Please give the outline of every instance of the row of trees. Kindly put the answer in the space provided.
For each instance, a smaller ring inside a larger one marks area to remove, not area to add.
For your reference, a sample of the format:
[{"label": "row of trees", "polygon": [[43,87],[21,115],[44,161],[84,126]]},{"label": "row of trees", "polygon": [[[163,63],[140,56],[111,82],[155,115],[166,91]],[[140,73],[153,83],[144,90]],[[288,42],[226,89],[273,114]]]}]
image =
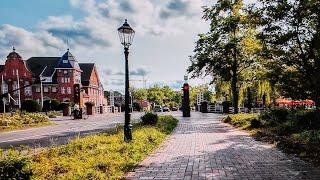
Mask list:
[{"label": "row of trees", "polygon": [[[155,85],[147,89],[132,89],[131,91],[134,99],[141,100],[146,100],[152,103],[163,105],[170,107],[179,107],[181,106],[182,96],[182,92],[181,90],[177,90],[177,91],[173,89],[168,86],[163,86],[163,87]],[[204,93],[204,99],[208,101],[213,101],[214,99],[213,93],[210,90],[208,85],[202,85],[198,86],[192,87],[190,89],[190,104],[193,105],[196,103],[197,94],[201,92]]]},{"label": "row of trees", "polygon": [[244,94],[251,95],[253,93],[267,97],[274,100],[277,94],[298,99],[311,99],[315,102],[317,107],[320,107],[320,76],[319,72],[320,68],[320,2],[316,0],[300,1],[302,0],[286,0],[282,1],[274,0],[260,0],[254,5],[244,4],[243,0],[218,0],[215,5],[208,7],[204,7],[204,19],[211,22],[209,32],[204,34],[200,34],[194,50],[194,54],[188,71],[195,77],[205,75],[209,75],[213,77],[213,81],[217,87],[217,93],[229,93],[232,98],[232,103],[237,114],[240,96]]}]

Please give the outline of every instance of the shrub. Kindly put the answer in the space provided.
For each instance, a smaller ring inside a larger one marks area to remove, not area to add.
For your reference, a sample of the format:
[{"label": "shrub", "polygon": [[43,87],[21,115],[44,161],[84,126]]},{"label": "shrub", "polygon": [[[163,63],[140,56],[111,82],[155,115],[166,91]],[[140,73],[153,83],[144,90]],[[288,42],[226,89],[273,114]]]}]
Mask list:
[{"label": "shrub", "polygon": [[307,130],[316,130],[320,129],[320,121],[317,117],[316,111],[314,110],[299,110],[301,111],[297,111],[295,115],[295,118],[297,122],[296,125],[302,129]]},{"label": "shrub", "polygon": [[292,136],[294,140],[304,143],[320,143],[320,133],[319,129],[318,131],[313,131],[315,130],[307,131],[307,130],[300,133],[294,134]]},{"label": "shrub", "polygon": [[141,111],[142,108],[138,102],[134,102],[133,105],[133,109],[136,111]]},{"label": "shrub", "polygon": [[157,123],[158,119],[158,115],[151,112],[147,112],[146,114],[141,117],[142,123],[144,125],[155,125]]},{"label": "shrub", "polygon": [[61,102],[55,99],[52,99],[51,102],[51,109],[57,111],[61,110],[59,109],[60,103]]},{"label": "shrub", "polygon": [[37,101],[33,100],[27,100],[23,101],[21,105],[21,109],[24,110],[28,112],[37,112],[41,111],[41,107],[38,103]]},{"label": "shrub", "polygon": [[273,127],[279,126],[281,124],[285,122],[289,119],[288,117],[290,112],[289,111],[288,109],[284,108],[275,108],[261,113],[259,117],[259,119],[265,122],[265,125]]},{"label": "shrub", "polygon": [[251,120],[250,124],[250,128],[260,128],[262,124],[260,120],[259,122],[259,120],[255,118]]},{"label": "shrub", "polygon": [[9,150],[5,158],[2,157],[0,160],[0,179],[30,179],[30,177],[32,174],[30,166],[30,160],[19,153],[13,150]]}]

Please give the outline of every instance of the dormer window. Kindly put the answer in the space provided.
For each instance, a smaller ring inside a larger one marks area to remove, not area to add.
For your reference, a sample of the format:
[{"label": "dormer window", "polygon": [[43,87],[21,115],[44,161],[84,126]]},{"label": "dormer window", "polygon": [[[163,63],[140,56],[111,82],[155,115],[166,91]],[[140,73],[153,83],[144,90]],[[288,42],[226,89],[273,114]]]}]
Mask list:
[{"label": "dormer window", "polygon": [[68,60],[63,60],[63,63],[68,63]]}]

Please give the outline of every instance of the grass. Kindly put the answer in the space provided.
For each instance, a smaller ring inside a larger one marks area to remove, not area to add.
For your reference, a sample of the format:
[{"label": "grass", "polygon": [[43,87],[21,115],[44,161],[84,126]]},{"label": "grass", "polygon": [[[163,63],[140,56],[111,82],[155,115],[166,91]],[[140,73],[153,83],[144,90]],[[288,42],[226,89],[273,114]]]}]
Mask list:
[{"label": "grass", "polygon": [[150,153],[173,131],[177,124],[177,120],[171,116],[160,116],[156,126],[143,126],[139,124],[134,125],[133,130],[133,140],[130,144],[123,141],[123,132],[122,128],[117,128],[112,132],[89,136],[73,140],[68,144],[55,147],[47,148],[36,153],[29,152],[25,154],[12,150],[1,157],[0,164],[0,178],[7,177],[39,179],[119,179],[127,172],[131,170]]},{"label": "grass", "polygon": [[39,113],[15,113],[12,115],[7,114],[0,116],[0,132],[2,131],[6,131],[18,129],[22,129],[24,128],[41,126],[50,125],[54,123],[50,122],[47,116],[43,114]]},{"label": "grass", "polygon": [[315,165],[320,166],[320,125],[314,111],[307,111],[299,110],[292,112],[288,110],[284,109],[276,109],[265,112],[261,114],[240,114],[230,115],[223,119],[223,122],[231,124],[239,128],[249,131],[257,140],[261,140],[273,143],[279,148],[285,152],[295,154],[305,159],[314,163]]}]

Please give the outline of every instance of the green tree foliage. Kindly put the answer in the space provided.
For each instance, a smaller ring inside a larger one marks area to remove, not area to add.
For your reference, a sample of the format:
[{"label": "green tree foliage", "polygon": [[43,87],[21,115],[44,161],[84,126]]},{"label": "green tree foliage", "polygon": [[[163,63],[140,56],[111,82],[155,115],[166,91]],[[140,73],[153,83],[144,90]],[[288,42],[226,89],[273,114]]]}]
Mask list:
[{"label": "green tree foliage", "polygon": [[132,94],[134,99],[141,100],[147,100],[152,103],[155,103],[161,105],[165,105],[171,107],[176,107],[180,106],[181,102],[181,95],[182,95],[180,91],[176,91],[169,87],[170,86],[165,86],[161,87],[161,86],[156,85],[146,89],[131,89]]},{"label": "green tree foliage", "polygon": [[194,57],[191,62],[192,63],[188,70],[189,72],[193,73],[193,76],[201,76],[205,71],[205,75],[211,75],[215,78],[221,79],[223,81],[231,81],[231,85],[233,105],[236,113],[238,112],[239,90],[239,77],[241,72],[251,66],[256,59],[256,52],[259,47],[252,35],[252,28],[247,18],[246,10],[243,6],[243,0],[219,0],[213,7],[204,7],[204,14],[203,18],[210,21],[210,31],[205,34],[200,34],[194,51],[195,53]]},{"label": "green tree foliage", "polygon": [[198,94],[202,92],[204,95],[204,100],[210,102],[212,102],[214,97],[213,94],[213,92],[209,89],[209,85],[205,84],[206,85],[202,85],[191,87],[190,90],[190,103],[191,105],[195,105],[197,97],[197,93]]},{"label": "green tree foliage", "polygon": [[299,0],[284,1],[272,0],[260,0],[261,4],[261,7],[255,15],[258,15],[256,19],[260,19],[262,30],[260,36],[264,45],[264,56],[271,61],[269,61],[269,66],[275,68],[269,72],[269,77],[273,84],[278,83],[283,95],[295,98],[300,98],[302,99],[309,98],[315,101],[317,107],[320,107],[320,37],[320,1],[316,0],[309,0],[305,1]]}]

